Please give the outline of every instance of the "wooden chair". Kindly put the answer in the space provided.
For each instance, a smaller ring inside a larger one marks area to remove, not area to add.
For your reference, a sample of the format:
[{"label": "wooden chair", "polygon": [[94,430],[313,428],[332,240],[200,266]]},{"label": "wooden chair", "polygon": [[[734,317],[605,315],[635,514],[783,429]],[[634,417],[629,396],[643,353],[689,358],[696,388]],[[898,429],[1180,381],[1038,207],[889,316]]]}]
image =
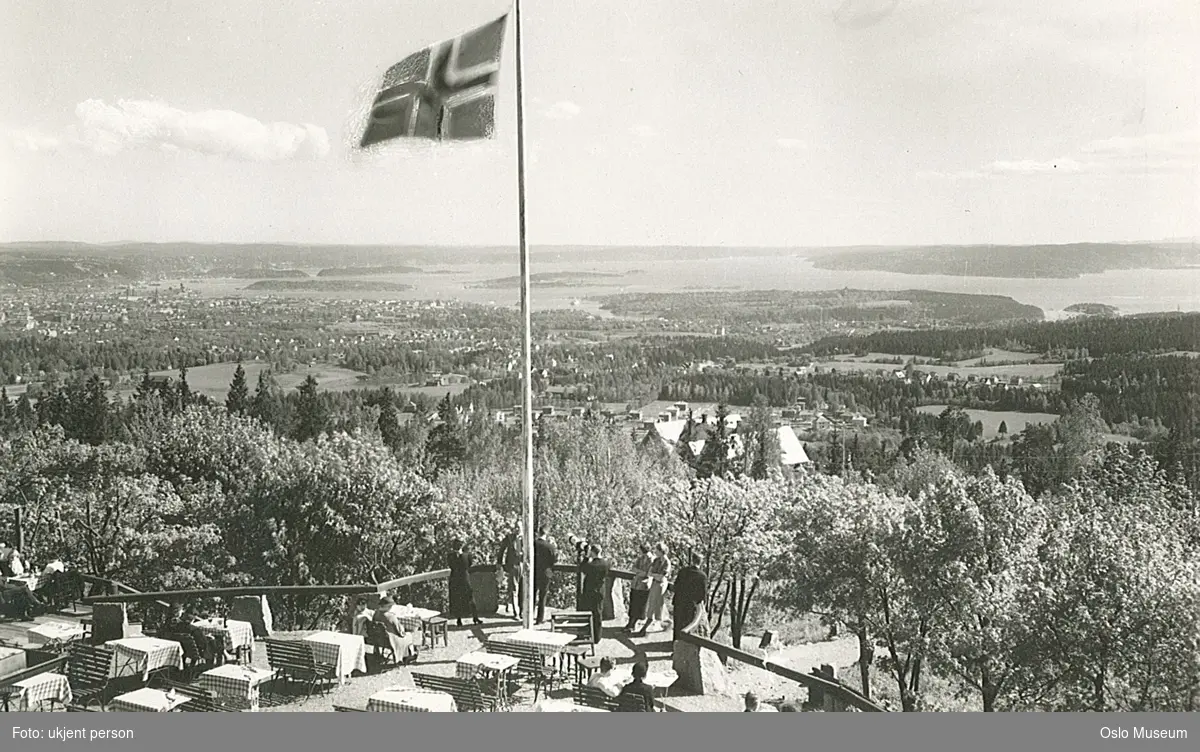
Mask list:
[{"label": "wooden chair", "polygon": [[69,704],[65,708],[66,712],[102,712],[99,710],[73,704]]},{"label": "wooden chair", "polygon": [[546,666],[544,657],[535,647],[508,642],[492,640],[488,642],[486,646],[487,652],[500,655],[507,655],[516,658],[520,661],[515,670],[516,674],[534,686],[534,702],[536,703],[543,688],[548,692],[552,689],[557,678],[557,673],[553,667]]},{"label": "wooden chair", "polygon": [[70,685],[74,703],[87,708],[94,701],[103,709],[111,697],[109,676],[113,659],[113,651],[109,648],[81,643],[73,643],[68,651],[66,674]]},{"label": "wooden chair", "polygon": [[475,680],[438,676],[414,672],[413,676],[414,682],[418,688],[432,691],[443,692],[450,695],[454,698],[458,710],[463,712],[482,711],[494,711],[498,706],[498,697],[490,694],[485,694]]},{"label": "wooden chair", "polygon": [[561,668],[565,677],[573,668],[577,681],[582,673],[580,662],[587,656],[595,656],[596,637],[591,612],[560,612],[551,615],[551,631],[573,633],[575,637],[574,641],[563,648],[560,653],[562,663]]},{"label": "wooden chair", "polygon": [[435,648],[437,640],[441,638],[445,647],[448,647],[448,620],[440,616],[429,618],[422,624],[422,637],[421,644],[423,648],[428,641],[430,649]]},{"label": "wooden chair", "polygon": [[372,620],[365,623],[365,644],[373,647],[376,655],[380,657],[383,665],[390,663],[394,664],[398,662],[398,658],[392,645],[389,632],[384,624]]},{"label": "wooden chair", "polygon": [[193,636],[187,633],[159,632],[159,638],[176,642],[181,645],[183,656],[183,675],[187,680],[193,677],[200,666],[207,665],[205,658]]},{"label": "wooden chair", "polygon": [[[310,643],[300,640],[287,640],[276,638],[265,638],[269,666],[277,672],[277,677],[289,683],[294,680],[307,684],[306,698],[310,697],[318,682],[322,683],[323,687],[336,680],[336,667],[332,664],[317,661]],[[270,694],[275,694],[275,682],[272,682]]]}]

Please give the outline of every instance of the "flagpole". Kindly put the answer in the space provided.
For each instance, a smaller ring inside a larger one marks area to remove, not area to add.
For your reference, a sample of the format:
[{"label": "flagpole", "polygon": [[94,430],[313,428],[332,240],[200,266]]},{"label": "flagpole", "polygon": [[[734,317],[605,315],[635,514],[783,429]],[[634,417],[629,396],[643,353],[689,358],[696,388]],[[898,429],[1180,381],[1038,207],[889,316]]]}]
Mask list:
[{"label": "flagpole", "polygon": [[534,533],[533,436],[532,379],[532,347],[530,297],[530,280],[526,222],[523,71],[522,24],[519,0],[514,0],[517,141],[518,213],[521,289],[520,301],[523,335],[522,348],[523,380],[523,418],[522,423],[524,451],[523,493],[524,601],[522,605],[522,620],[524,629],[532,628],[534,613]]}]

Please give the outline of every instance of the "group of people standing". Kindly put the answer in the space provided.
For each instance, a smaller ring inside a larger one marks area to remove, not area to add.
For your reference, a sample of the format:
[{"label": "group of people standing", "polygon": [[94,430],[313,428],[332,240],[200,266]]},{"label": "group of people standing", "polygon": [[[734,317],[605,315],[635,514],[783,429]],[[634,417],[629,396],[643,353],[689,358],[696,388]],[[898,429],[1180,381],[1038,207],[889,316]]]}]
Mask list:
[{"label": "group of people standing", "polygon": [[[645,636],[647,632],[661,631],[664,619],[665,599],[667,580],[672,571],[668,548],[665,543],[660,542],[653,547],[645,543],[641,544],[639,557],[633,566],[633,578],[631,582],[629,616],[626,630],[637,636]],[[641,630],[635,630],[639,621],[642,625]]]}]

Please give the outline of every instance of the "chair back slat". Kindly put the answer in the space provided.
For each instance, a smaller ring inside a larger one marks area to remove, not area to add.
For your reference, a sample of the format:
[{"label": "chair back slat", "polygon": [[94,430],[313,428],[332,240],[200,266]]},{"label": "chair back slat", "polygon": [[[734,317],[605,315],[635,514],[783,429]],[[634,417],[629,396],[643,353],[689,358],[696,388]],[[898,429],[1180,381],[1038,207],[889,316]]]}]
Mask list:
[{"label": "chair back slat", "polygon": [[430,691],[443,692],[450,695],[454,698],[457,708],[461,711],[482,711],[489,710],[495,705],[494,698],[484,696],[477,683],[472,680],[413,672],[412,676],[417,688]]},{"label": "chair back slat", "polygon": [[581,684],[576,684],[574,690],[574,698],[577,705],[615,712],[619,709],[618,699],[609,696],[602,689]]}]

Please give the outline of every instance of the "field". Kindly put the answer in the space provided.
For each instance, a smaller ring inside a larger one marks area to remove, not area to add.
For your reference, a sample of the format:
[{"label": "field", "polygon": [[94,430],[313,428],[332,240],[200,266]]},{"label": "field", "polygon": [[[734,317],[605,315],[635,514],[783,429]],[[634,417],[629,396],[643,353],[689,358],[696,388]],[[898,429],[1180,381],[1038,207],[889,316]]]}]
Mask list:
[{"label": "field", "polygon": [[[1052,423],[1058,419],[1058,415],[1047,413],[1024,413],[1005,411],[996,411],[969,409],[965,410],[973,422],[982,421],[984,428],[984,438],[990,440],[999,436],[998,428],[1001,422],[1005,422],[1010,436],[1020,433],[1030,424],[1047,424]],[[926,405],[918,408],[918,412],[935,415],[940,414],[946,409],[947,405]]]},{"label": "field", "polygon": [[[980,358],[962,361],[953,365],[914,365],[914,371],[935,374],[942,378],[953,372],[962,380],[971,375],[981,378],[995,376],[1005,379],[1017,377],[1035,381],[1042,381],[1055,378],[1062,370],[1062,363],[1034,363],[1028,362],[1011,365],[986,365],[990,363],[1036,358],[1031,354],[995,350]],[[890,355],[879,353],[871,353],[860,357],[850,356],[815,362],[814,365],[823,370],[830,369],[846,372],[854,371],[873,372],[881,369],[898,370],[904,366],[893,363],[897,359],[906,362],[914,357],[910,355]]]},{"label": "field", "polygon": [[[284,391],[295,389],[311,374],[316,378],[321,391],[346,391],[363,387],[360,378],[366,375],[353,370],[327,365],[317,365],[310,368],[298,368],[294,371],[275,375],[278,384]],[[190,390],[218,400],[224,400],[236,367],[236,363],[222,363],[188,369],[187,378]],[[249,390],[253,393],[260,373],[267,368],[267,363],[243,363]],[[178,377],[178,371],[160,371],[151,374],[157,376]]]}]

